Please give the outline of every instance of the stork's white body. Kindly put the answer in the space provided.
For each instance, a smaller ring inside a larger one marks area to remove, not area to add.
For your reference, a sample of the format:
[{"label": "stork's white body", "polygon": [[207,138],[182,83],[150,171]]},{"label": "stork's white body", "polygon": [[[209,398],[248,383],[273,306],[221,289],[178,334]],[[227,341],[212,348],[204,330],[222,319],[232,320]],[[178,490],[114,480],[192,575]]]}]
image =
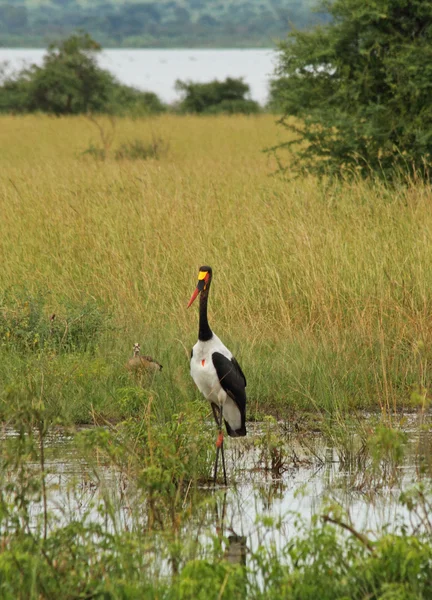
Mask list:
[{"label": "stork's white body", "polygon": [[223,388],[219,380],[212,358],[213,352],[218,352],[222,354],[231,361],[233,356],[229,349],[225,346],[219,338],[213,333],[212,338],[207,341],[199,341],[194,345],[191,360],[191,375],[195,383],[200,391],[209,402],[213,403],[222,408],[223,417],[229,424],[232,429],[237,431],[241,426],[241,414],[236,404]]}]

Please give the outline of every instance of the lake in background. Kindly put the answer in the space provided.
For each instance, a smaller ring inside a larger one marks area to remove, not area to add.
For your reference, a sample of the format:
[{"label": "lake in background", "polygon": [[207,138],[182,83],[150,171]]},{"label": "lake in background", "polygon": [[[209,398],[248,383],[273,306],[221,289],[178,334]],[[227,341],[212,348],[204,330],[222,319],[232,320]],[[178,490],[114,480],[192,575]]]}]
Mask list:
[{"label": "lake in background", "polygon": [[[252,98],[262,104],[267,101],[270,78],[273,74],[276,62],[276,52],[271,49],[166,49],[109,49],[99,53],[98,62],[101,67],[108,70],[123,83],[142,90],[154,92],[166,103],[171,103],[180,98],[174,86],[176,79],[198,82],[207,82],[213,79],[224,79],[228,77],[242,78],[250,86]],[[14,49],[0,48],[0,63],[8,62],[7,73],[14,72],[32,64],[41,65],[45,49]]]}]

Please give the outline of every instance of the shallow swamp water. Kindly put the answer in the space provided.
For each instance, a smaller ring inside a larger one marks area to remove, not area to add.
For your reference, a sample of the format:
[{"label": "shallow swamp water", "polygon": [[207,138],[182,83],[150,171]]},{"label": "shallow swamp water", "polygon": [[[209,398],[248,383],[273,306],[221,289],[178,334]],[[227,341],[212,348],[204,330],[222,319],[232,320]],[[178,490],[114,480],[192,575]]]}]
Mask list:
[{"label": "shallow swamp water", "polygon": [[[194,497],[194,505],[187,519],[172,518],[171,527],[201,544],[215,536],[225,535],[233,551],[234,560],[245,560],[245,548],[256,550],[261,545],[282,545],[295,533],[299,520],[308,525],[315,516],[327,513],[330,506],[339,508],[351,527],[368,535],[371,539],[384,529],[391,532],[402,526],[415,533],[422,528],[421,517],[415,517],[400,500],[401,493],[422,480],[430,481],[432,474],[432,429],[430,423],[413,418],[405,421],[403,429],[404,453],[396,456],[393,448],[386,453],[384,447],[374,460],[373,450],[365,448],[360,430],[354,427],[342,440],[328,432],[299,433],[280,423],[250,425],[247,439],[228,440],[225,449],[229,483],[227,487],[212,484],[210,480],[199,485]],[[73,435],[57,432],[47,437],[44,469],[46,486],[45,503],[43,497],[35,498],[29,509],[34,527],[40,524],[44,511],[50,514],[49,528],[77,521],[97,523],[114,532],[149,530],[149,513],[147,499],[143,497],[128,474],[102,460],[89,462],[73,445]],[[187,485],[182,491],[181,505],[185,510],[192,494]],[[13,484],[16,473],[11,469],[3,471],[4,483]],[[14,436],[14,431],[3,431],[3,440]],[[272,535],[268,536],[268,524],[272,523]],[[35,473],[40,467],[40,463],[33,463]],[[377,442],[385,447],[385,439]]]}]

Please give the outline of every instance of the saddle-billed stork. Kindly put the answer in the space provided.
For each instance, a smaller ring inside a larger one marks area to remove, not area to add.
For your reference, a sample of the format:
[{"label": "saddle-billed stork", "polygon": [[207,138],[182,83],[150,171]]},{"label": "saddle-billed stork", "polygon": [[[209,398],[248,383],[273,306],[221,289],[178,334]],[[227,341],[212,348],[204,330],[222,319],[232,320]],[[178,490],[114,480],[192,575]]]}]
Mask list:
[{"label": "saddle-billed stork", "polygon": [[199,390],[210,402],[219,432],[216,444],[217,448],[214,472],[214,483],[216,483],[219,453],[221,451],[225,485],[227,484],[223,443],[222,419],[224,421],[228,435],[232,437],[246,436],[246,427],[245,423],[246,413],[246,379],[239,364],[230,351],[212,331],[208,323],[207,310],[209,291],[212,279],[212,269],[208,266],[202,266],[199,270],[197,286],[188,302],[188,309],[200,293],[199,327],[198,340],[192,349],[190,364],[191,375]]}]

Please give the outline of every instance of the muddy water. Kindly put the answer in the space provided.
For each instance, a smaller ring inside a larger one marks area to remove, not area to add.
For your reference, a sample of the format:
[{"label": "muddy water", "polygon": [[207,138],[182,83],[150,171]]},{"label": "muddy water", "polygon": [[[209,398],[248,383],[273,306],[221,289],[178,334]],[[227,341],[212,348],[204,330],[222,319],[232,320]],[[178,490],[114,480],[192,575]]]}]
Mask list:
[{"label": "muddy water", "polygon": [[[227,470],[230,482],[227,488],[209,485],[202,486],[203,498],[214,498],[212,512],[207,505],[205,518],[197,517],[196,521],[211,527],[206,532],[230,535],[233,540],[247,539],[248,547],[256,547],[267,540],[262,539],[263,529],[260,525],[263,518],[270,517],[276,522],[280,519],[282,525],[273,541],[277,546],[294,534],[298,514],[307,524],[314,515],[323,513],[330,504],[337,504],[348,514],[346,518],[358,531],[366,531],[371,537],[385,526],[391,530],[404,523],[409,529],[414,526],[412,516],[399,501],[401,491],[410,487],[421,478],[430,478],[432,471],[430,461],[432,442],[430,428],[419,435],[419,428],[408,429],[408,442],[404,460],[399,465],[383,464],[374,469],[370,459],[356,460],[354,466],[342,460],[344,453],[339,446],[333,446],[318,433],[302,438],[287,436],[285,444],[270,452],[259,441],[263,434],[259,426],[251,429],[247,440],[229,440],[226,449]],[[112,529],[135,529],[139,520],[131,482],[116,470],[105,466],[92,467],[75,453],[67,437],[59,435],[50,439],[50,445],[56,452],[46,463],[48,509],[55,517],[51,524],[63,524],[76,519],[98,522]],[[100,507],[103,499],[108,497],[113,510],[109,518]],[[42,513],[42,502],[32,504],[32,515],[36,522]],[[188,524],[189,532],[193,534],[193,521]]]}]

